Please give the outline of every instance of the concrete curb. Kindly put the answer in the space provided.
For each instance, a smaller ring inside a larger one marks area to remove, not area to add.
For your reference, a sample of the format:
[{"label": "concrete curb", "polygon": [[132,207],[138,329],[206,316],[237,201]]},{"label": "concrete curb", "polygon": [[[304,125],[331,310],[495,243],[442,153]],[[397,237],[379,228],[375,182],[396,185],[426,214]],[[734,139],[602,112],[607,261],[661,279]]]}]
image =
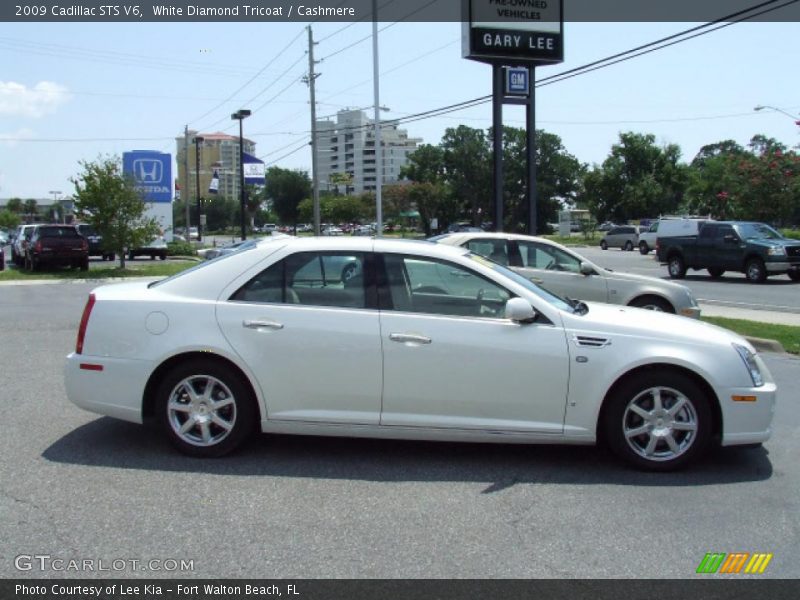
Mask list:
[{"label": "concrete curb", "polygon": [[751,337],[746,337],[747,340],[753,345],[755,349],[761,352],[768,352],[786,354],[785,350],[781,343],[775,340]]}]

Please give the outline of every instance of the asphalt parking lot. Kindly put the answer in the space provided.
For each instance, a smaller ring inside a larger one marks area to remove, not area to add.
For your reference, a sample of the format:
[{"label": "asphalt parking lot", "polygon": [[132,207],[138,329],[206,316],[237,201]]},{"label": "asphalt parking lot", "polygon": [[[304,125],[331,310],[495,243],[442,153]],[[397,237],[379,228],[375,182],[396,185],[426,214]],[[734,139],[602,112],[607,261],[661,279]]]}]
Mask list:
[{"label": "asphalt parking lot", "polygon": [[84,412],[67,402],[63,385],[63,358],[74,346],[77,326],[90,284],[75,283],[0,287],[0,406],[9,426],[0,437],[0,574],[4,577],[78,577],[110,574],[15,569],[16,556],[44,554],[65,559],[192,560],[191,572],[124,571],[111,574],[138,577],[482,578],[595,577],[690,578],[707,552],[769,552],[775,554],[763,577],[799,578],[800,450],[800,359],[768,354],[765,359],[781,387],[774,436],[762,449],[716,451],[692,470],[671,474],[647,474],[629,470],[607,454],[590,447],[520,446],[402,442],[261,435],[241,452],[220,460],[195,460],[177,454],[155,431]]}]

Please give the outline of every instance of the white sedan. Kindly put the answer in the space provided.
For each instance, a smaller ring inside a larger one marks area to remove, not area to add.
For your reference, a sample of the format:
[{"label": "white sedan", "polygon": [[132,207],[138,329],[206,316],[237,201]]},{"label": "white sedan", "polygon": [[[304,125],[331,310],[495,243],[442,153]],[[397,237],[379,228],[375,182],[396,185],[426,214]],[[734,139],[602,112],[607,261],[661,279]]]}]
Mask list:
[{"label": "white sedan", "polygon": [[[759,444],[770,437],[777,388],[763,361],[746,340],[726,330],[689,319],[632,308],[562,300],[506,268],[465,249],[424,242],[359,238],[281,238],[265,240],[252,249],[223,256],[156,283],[132,282],[99,287],[91,293],[81,318],[76,349],[66,360],[66,390],[71,401],[87,410],[134,422],[156,421],[179,450],[193,455],[218,456],[235,449],[253,432],[482,442],[607,444],[621,457],[641,469],[668,470],[695,460],[710,444]],[[357,273],[345,279],[340,265],[356,261]]]}]

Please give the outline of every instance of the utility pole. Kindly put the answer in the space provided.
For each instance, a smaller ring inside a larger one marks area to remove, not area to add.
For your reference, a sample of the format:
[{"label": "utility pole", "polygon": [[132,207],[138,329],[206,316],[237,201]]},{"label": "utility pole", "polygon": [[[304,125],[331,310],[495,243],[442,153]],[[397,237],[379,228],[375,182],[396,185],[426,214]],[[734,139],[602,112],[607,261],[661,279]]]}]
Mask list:
[{"label": "utility pole", "polygon": [[185,127],[184,154],[184,173],[182,195],[182,199],[185,203],[185,218],[186,222],[185,227],[186,241],[191,242],[189,233],[190,221],[189,184],[189,155],[188,151],[189,147],[189,134],[188,123]]},{"label": "utility pole", "polygon": [[372,0],[373,21],[372,28],[373,74],[374,114],[375,126],[374,135],[375,151],[376,173],[375,185],[376,201],[376,236],[382,236],[383,230],[382,199],[382,190],[383,160],[380,115],[379,80],[378,28],[377,30],[378,16],[377,0]]},{"label": "utility pole", "polygon": [[302,79],[309,86],[310,92],[311,118],[311,138],[312,160],[312,192],[313,204],[314,236],[320,236],[320,205],[319,190],[318,171],[316,113],[315,90],[315,80],[320,74],[314,72],[314,67],[316,63],[314,60],[314,45],[312,29],[310,25],[308,27],[308,39],[309,47],[308,51],[309,59],[309,70],[308,75]]},{"label": "utility pole", "polygon": [[204,142],[204,138],[201,136],[195,136],[194,140],[195,146],[195,157],[196,167],[195,172],[196,178],[196,197],[198,232],[198,236],[197,238],[198,242],[202,241],[201,205],[202,201],[200,189],[200,166],[201,162],[200,157],[201,148],[200,144]]}]

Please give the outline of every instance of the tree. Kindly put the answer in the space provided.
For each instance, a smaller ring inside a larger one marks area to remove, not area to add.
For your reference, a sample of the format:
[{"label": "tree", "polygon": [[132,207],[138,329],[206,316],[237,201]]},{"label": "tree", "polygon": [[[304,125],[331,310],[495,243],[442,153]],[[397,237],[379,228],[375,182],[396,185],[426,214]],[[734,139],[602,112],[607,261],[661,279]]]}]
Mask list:
[{"label": "tree", "polygon": [[449,127],[445,132],[441,144],[445,180],[461,207],[461,213],[468,216],[474,225],[480,225],[485,214],[491,214],[491,184],[492,162],[486,132],[462,125],[454,129]]},{"label": "tree", "polygon": [[677,145],[671,144],[660,147],[656,145],[654,134],[620,133],[620,141],[612,147],[610,154],[600,167],[595,167],[584,179],[584,200],[598,221],[612,220],[623,222],[631,219],[677,212],[686,191],[688,174],[686,166],[679,163],[680,149]]},{"label": "tree", "polygon": [[24,203],[24,214],[30,217],[31,220],[35,219],[38,215],[38,202],[34,199],[27,199]]},{"label": "tree", "polygon": [[264,190],[265,198],[272,198],[272,210],[283,224],[290,224],[296,227],[298,220],[300,202],[311,194],[311,184],[307,172],[296,170],[289,170],[271,166],[266,173],[266,185]]},{"label": "tree", "polygon": [[120,258],[120,267],[125,268],[126,251],[149,243],[159,233],[159,226],[155,219],[146,216],[146,205],[134,187],[132,179],[123,175],[120,157],[100,157],[96,162],[82,161],[78,164],[84,169],[77,177],[70,179],[75,187],[75,208],[77,216],[92,225],[97,232],[102,236],[105,249],[117,253]]},{"label": "tree", "polygon": [[[0,210],[0,226],[9,229],[15,228],[21,223],[21,217],[17,213],[7,209],[2,209],[4,210]],[[0,252],[3,252],[2,248],[0,248]]]},{"label": "tree", "polygon": [[408,188],[409,198],[416,207],[420,215],[420,221],[426,236],[433,234],[431,224],[433,218],[438,220],[440,228],[445,224],[458,220],[458,203],[443,183],[421,182],[423,183],[412,183]]},{"label": "tree", "polygon": [[23,201],[19,197],[15,197],[9,199],[6,205],[6,210],[16,214],[20,214],[23,213],[24,209]]}]

